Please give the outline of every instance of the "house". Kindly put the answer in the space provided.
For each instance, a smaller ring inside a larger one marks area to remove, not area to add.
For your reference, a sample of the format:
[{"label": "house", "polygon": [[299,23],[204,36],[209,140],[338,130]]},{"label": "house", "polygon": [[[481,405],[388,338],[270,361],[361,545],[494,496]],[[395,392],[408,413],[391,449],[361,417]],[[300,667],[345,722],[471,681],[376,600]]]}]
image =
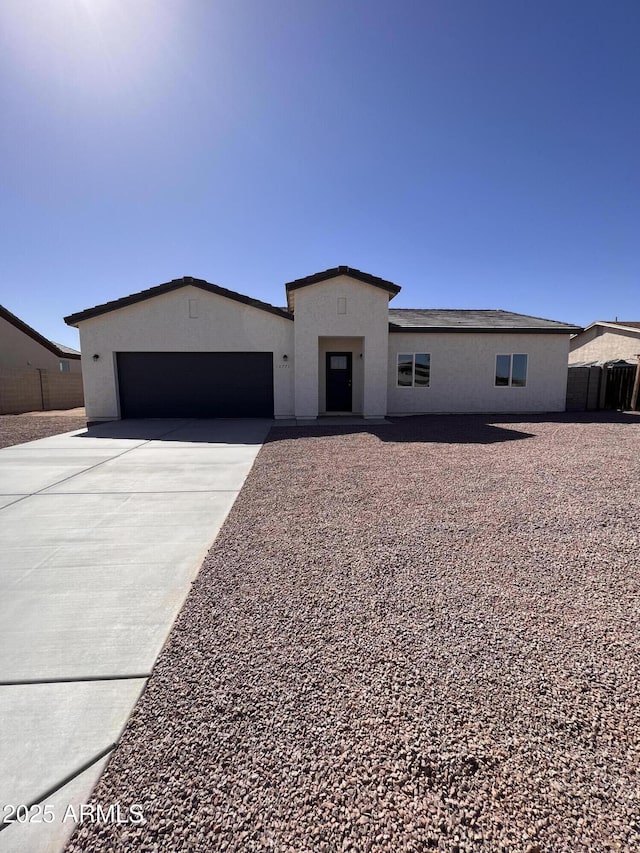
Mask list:
[{"label": "house", "polygon": [[374,419],[385,415],[439,412],[528,412],[561,411],[565,408],[569,338],[581,328],[564,323],[496,310],[389,309],[389,302],[401,291],[397,284],[342,265],[286,284],[287,307],[276,307],[196,278],[181,278],[68,316],[65,322],[79,328],[85,363],[84,378],[87,415],[90,422],[136,417],[264,417],[312,419],[327,413],[351,413]]},{"label": "house", "polygon": [[75,408],[83,405],[81,354],[76,350],[50,341],[13,314],[0,304],[0,414],[15,414],[28,411]]},{"label": "house", "polygon": [[572,337],[570,343],[567,409],[575,410],[610,409],[625,410],[638,408],[637,378],[640,371],[640,321],[615,321],[595,321]]},{"label": "house", "polygon": [[13,368],[23,368],[28,367],[53,371],[81,373],[81,354],[77,350],[52,342],[40,334],[0,304],[0,367]]},{"label": "house", "polygon": [[635,363],[637,357],[640,353],[640,321],[614,321],[596,321],[570,339],[569,364],[604,362],[623,360]]}]

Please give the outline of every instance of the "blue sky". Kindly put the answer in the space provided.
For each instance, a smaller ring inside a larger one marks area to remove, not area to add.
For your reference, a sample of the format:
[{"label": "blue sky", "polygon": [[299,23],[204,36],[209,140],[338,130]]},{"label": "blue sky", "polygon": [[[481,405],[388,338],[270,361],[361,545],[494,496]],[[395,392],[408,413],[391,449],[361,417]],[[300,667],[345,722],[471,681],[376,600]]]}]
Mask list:
[{"label": "blue sky", "polygon": [[188,274],[276,304],[284,304],[283,282],[343,263],[402,284],[393,306],[500,308],[583,324],[599,319],[640,319],[640,3],[636,0],[433,0],[2,0],[0,7],[0,302],[48,337],[74,346],[78,336],[61,321],[64,315]]}]

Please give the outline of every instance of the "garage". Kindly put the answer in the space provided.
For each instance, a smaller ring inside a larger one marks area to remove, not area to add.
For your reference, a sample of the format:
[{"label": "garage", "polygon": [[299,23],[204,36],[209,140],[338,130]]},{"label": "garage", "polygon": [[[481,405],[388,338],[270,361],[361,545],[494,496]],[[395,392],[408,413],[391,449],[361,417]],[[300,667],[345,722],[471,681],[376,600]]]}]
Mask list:
[{"label": "garage", "polygon": [[273,357],[272,352],[118,352],[117,358],[120,410],[121,418],[151,418],[186,417],[199,418],[238,417],[272,418],[274,414]]}]

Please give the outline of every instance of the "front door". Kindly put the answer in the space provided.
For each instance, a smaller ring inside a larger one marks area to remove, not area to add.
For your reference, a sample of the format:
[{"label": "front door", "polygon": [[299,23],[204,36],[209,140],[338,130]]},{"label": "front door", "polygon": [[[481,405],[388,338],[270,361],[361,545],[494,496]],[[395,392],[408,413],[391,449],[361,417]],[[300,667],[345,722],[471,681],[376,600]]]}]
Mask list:
[{"label": "front door", "polygon": [[352,352],[326,352],[326,412],[334,411],[345,412],[352,412]]}]

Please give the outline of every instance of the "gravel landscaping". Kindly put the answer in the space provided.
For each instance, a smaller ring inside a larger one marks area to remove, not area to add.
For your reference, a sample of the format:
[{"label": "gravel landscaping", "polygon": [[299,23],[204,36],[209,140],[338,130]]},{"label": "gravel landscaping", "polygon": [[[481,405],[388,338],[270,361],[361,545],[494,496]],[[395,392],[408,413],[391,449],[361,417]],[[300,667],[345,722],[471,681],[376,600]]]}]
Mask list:
[{"label": "gravel landscaping", "polygon": [[68,851],[385,851],[466,851],[532,853],[640,850],[640,659],[638,655],[640,510],[640,416],[611,415],[545,418],[417,417],[370,429],[274,429],[202,569],[117,750],[93,797],[98,804],[143,805],[145,825],[86,824],[74,833]]},{"label": "gravel landscaping", "polygon": [[0,415],[0,448],[11,446],[58,434],[85,428],[87,423],[83,409],[73,409],[67,414],[63,412],[50,413],[46,412],[32,413],[17,415]]}]

